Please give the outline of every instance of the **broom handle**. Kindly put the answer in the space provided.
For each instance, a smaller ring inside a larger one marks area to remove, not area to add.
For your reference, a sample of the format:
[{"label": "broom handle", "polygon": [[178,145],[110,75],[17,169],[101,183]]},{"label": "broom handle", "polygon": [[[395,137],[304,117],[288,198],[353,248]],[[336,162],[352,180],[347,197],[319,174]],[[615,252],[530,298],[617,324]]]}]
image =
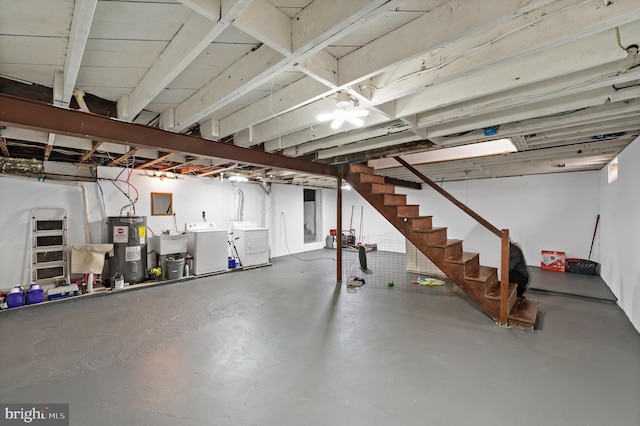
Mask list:
[{"label": "broom handle", "polygon": [[598,213],[596,223],[594,229],[594,231],[592,239],[591,246],[589,254],[588,260],[591,260],[592,252],[595,239],[599,222],[600,216]]},{"label": "broom handle", "polygon": [[354,207],[356,206],[352,205],[352,208],[350,221],[349,230],[353,229],[352,228],[353,219]]}]

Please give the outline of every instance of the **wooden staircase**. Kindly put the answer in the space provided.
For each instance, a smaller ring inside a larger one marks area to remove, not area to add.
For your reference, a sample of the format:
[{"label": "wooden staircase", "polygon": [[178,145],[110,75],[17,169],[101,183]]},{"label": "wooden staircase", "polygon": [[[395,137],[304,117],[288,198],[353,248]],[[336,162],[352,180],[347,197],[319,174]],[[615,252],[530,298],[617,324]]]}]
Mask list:
[{"label": "wooden staircase", "polygon": [[[447,238],[447,227],[432,227],[432,216],[419,216],[419,205],[407,204],[406,195],[395,193],[395,186],[385,183],[384,176],[375,175],[373,168],[357,164],[351,164],[343,170],[343,178],[419,250],[427,257],[476,303],[489,317],[498,322],[500,317],[500,300],[501,290],[497,268],[482,266],[479,260],[479,253],[463,252],[463,240]],[[533,329],[538,311],[538,302],[530,299],[518,298],[516,293],[517,285],[509,282],[507,296],[508,326],[526,329]]]}]

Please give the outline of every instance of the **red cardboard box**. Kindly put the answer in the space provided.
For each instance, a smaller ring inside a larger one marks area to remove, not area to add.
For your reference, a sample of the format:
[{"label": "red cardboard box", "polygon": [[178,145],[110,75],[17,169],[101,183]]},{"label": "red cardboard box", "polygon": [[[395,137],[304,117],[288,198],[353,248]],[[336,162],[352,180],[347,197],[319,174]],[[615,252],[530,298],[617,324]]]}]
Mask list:
[{"label": "red cardboard box", "polygon": [[541,269],[559,272],[564,272],[566,263],[565,252],[553,251],[549,251],[543,250],[542,252]]}]

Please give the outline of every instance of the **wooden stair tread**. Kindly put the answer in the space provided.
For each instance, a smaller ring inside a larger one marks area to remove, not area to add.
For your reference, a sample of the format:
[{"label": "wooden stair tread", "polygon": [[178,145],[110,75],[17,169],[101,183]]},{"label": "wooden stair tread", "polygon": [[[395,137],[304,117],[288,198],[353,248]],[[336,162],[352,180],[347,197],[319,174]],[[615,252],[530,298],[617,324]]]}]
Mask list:
[{"label": "wooden stair tread", "polygon": [[450,263],[459,264],[464,264],[469,261],[479,256],[479,254],[474,252],[463,252],[462,255],[447,258],[445,261]]},{"label": "wooden stair tread", "polygon": [[509,314],[509,318],[514,320],[531,324],[534,324],[536,320],[538,310],[539,302],[535,300],[522,298],[518,298],[515,303]]},{"label": "wooden stair tread", "polygon": [[449,228],[445,227],[431,227],[433,228],[414,229],[413,230],[414,232],[425,233],[441,232],[442,230],[446,230]]},{"label": "wooden stair tread", "polygon": [[457,244],[462,243],[462,240],[456,239],[448,239],[446,240],[438,241],[430,243],[429,246],[431,247],[435,247],[444,248],[453,245]]},{"label": "wooden stair tread", "polygon": [[497,274],[497,268],[489,267],[481,265],[477,271],[467,275],[465,275],[465,279],[474,281],[485,282],[489,280],[494,274]]},{"label": "wooden stair tread", "polygon": [[[497,282],[488,289],[485,294],[485,298],[492,300],[500,300],[500,295],[501,287],[500,282]],[[514,283],[509,283],[508,290],[508,295],[510,296],[516,291],[517,285]]]}]

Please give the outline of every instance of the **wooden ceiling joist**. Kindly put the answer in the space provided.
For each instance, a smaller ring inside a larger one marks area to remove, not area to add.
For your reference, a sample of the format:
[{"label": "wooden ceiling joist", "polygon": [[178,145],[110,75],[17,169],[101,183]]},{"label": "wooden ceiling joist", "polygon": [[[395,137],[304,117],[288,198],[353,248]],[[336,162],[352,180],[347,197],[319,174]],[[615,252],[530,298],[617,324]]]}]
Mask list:
[{"label": "wooden ceiling joist", "polygon": [[166,154],[161,156],[142,165],[137,167],[137,169],[145,169],[150,167],[151,166],[166,160],[176,155],[176,153],[168,153]]},{"label": "wooden ceiling joist", "polygon": [[0,149],[5,157],[10,158],[10,153],[9,153],[6,141],[6,139],[2,137],[0,137]]},{"label": "wooden ceiling joist", "polygon": [[177,171],[177,169],[181,169],[181,168],[191,164],[195,161],[199,160],[197,159],[192,159],[194,160],[187,161],[182,163],[174,164],[170,166],[159,169],[158,171],[163,172],[173,171]]},{"label": "wooden ceiling joist", "polygon": [[93,156],[93,155],[102,144],[104,142],[100,141],[93,141],[91,150],[84,154],[82,158],[80,159],[79,163],[84,163]]},{"label": "wooden ceiling joist", "polygon": [[126,153],[114,160],[107,164],[107,166],[112,166],[116,165],[125,161],[136,154],[136,153],[142,149],[142,147],[133,147]]},{"label": "wooden ceiling joist", "polygon": [[196,176],[200,177],[203,177],[221,173],[230,170],[234,169],[238,167],[238,164],[223,168],[218,168],[205,172],[201,173]]}]

